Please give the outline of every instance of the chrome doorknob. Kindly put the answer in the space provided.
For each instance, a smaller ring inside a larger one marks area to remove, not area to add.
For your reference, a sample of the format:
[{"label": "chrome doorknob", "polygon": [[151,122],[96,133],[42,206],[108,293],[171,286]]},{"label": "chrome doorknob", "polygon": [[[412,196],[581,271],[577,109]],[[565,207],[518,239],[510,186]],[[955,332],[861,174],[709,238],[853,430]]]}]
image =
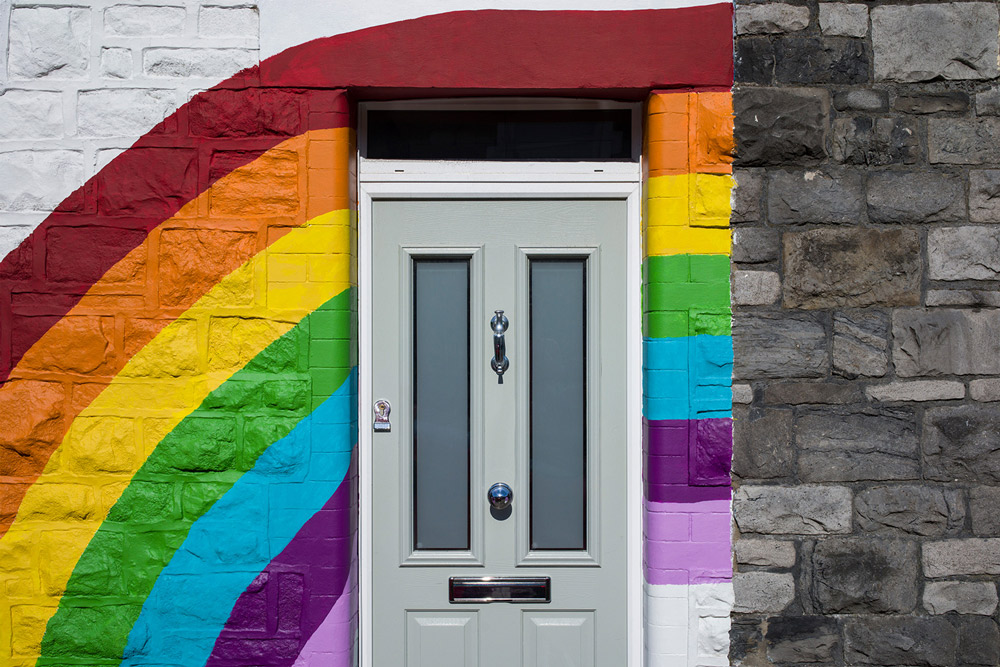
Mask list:
[{"label": "chrome doorknob", "polygon": [[494,510],[503,510],[509,507],[512,501],[513,493],[511,489],[506,483],[499,482],[492,485],[487,494],[489,503]]}]

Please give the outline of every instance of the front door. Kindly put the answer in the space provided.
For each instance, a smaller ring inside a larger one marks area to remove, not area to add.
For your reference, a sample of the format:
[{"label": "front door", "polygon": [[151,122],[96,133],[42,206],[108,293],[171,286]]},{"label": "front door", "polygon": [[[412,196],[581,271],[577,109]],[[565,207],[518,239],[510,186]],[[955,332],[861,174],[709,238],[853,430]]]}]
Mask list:
[{"label": "front door", "polygon": [[374,667],[602,667],[626,663],[626,200],[497,200],[375,200],[372,207],[373,265],[372,385],[375,399],[384,399],[391,407],[372,439],[372,597]]}]

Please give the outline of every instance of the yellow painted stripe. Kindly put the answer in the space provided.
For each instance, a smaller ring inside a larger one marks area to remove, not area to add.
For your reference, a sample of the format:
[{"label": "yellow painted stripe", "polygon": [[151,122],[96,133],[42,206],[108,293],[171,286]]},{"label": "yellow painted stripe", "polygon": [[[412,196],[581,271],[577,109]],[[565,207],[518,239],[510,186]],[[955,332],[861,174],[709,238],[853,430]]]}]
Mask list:
[{"label": "yellow painted stripe", "polygon": [[[13,637],[15,656],[0,654],[7,664],[18,664],[27,656],[38,653],[48,619],[53,615],[76,563],[129,480],[164,436],[201,404],[205,397],[313,310],[352,285],[351,211],[341,210],[319,216],[288,233],[217,284],[177,320],[166,327],[127,363],[119,375],[79,414],[37,482],[27,491],[14,523],[0,541],[0,636]],[[269,273],[269,259],[278,262],[295,256],[303,272],[291,274],[280,270]],[[247,290],[252,290],[252,304],[247,305]],[[192,375],[192,364],[201,371]]]},{"label": "yellow painted stripe", "polygon": [[650,256],[681,254],[730,254],[729,224],[731,210],[730,197],[733,181],[731,176],[723,174],[684,174],[653,177],[647,180],[646,223],[646,253]]}]

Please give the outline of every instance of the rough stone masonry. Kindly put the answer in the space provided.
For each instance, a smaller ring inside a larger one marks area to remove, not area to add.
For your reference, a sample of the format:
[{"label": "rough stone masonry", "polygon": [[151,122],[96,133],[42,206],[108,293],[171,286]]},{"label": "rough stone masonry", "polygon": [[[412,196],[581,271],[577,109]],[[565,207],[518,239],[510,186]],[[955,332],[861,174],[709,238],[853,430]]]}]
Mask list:
[{"label": "rough stone masonry", "polygon": [[736,10],[735,131],[738,152],[733,212],[735,399],[734,501],[736,570],[731,662],[748,666],[777,664],[958,666],[1000,664],[997,583],[1000,571],[1000,87],[998,80],[998,10],[996,2],[856,2],[738,0]]}]

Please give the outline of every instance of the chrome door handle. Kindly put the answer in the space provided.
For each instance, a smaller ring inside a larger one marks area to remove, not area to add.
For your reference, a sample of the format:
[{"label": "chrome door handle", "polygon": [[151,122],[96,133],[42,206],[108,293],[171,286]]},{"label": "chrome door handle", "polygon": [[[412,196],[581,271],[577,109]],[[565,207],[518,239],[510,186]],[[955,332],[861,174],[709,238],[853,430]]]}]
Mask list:
[{"label": "chrome door handle", "polygon": [[507,509],[511,504],[513,496],[512,489],[505,483],[499,482],[492,485],[488,491],[488,499],[489,503],[493,509],[500,511]]},{"label": "chrome door handle", "polygon": [[491,367],[498,377],[498,384],[503,384],[503,374],[508,370],[510,363],[505,352],[505,333],[509,326],[509,322],[508,318],[504,316],[504,310],[495,310],[495,316],[490,320],[490,325],[493,332],[494,350],[494,355],[491,361]]}]

